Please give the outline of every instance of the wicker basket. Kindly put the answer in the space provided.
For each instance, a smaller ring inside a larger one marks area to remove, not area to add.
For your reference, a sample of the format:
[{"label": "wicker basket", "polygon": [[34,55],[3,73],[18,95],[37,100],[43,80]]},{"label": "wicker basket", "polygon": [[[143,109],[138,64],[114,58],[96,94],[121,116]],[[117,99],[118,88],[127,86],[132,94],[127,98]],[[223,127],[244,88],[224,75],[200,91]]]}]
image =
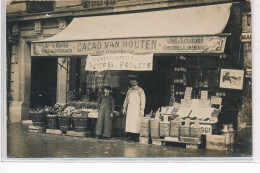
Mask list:
[{"label": "wicker basket", "polygon": [[45,126],[47,122],[46,117],[46,112],[44,110],[38,111],[31,111],[31,109],[29,113],[33,123],[33,126]]},{"label": "wicker basket", "polygon": [[88,118],[80,117],[73,117],[73,121],[74,127],[76,132],[85,132],[87,131],[88,123]]}]

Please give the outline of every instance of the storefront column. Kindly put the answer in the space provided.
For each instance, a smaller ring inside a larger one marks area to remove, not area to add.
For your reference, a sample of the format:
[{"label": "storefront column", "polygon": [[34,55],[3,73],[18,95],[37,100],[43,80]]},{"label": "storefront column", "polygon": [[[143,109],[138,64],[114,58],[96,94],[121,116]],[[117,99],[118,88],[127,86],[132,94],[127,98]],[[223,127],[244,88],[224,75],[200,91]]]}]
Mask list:
[{"label": "storefront column", "polygon": [[10,122],[19,122],[22,120],[28,119],[29,117],[28,115],[30,103],[30,95],[31,73],[31,62],[30,47],[24,39],[20,38],[19,43],[17,47],[16,55],[15,55],[17,60],[16,61],[12,66],[13,79],[14,83],[12,89],[12,95],[13,101],[10,102]]},{"label": "storefront column", "polygon": [[67,69],[64,68],[67,68],[67,59],[65,58],[58,58],[57,76],[57,90],[56,103],[62,105],[66,103],[66,87],[67,73]]}]

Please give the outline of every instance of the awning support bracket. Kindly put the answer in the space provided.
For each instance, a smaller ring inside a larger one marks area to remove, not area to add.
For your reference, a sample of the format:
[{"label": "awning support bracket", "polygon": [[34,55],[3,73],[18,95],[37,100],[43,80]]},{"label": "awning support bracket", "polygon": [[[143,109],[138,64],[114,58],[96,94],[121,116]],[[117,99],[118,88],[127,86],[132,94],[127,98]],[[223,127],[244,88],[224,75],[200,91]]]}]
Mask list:
[{"label": "awning support bracket", "polygon": [[63,68],[67,71],[69,70],[61,64],[57,62],[58,65]]}]

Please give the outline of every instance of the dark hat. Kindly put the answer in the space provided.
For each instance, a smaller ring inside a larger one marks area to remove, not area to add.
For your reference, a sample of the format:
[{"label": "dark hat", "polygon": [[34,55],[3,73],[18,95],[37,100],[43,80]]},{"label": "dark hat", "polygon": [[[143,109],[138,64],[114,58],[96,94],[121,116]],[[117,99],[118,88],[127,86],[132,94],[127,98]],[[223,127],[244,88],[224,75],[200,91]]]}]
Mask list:
[{"label": "dark hat", "polygon": [[104,89],[106,89],[110,91],[113,89],[109,86],[105,86]]},{"label": "dark hat", "polygon": [[132,75],[128,75],[130,81],[131,80],[137,80],[138,78],[138,76],[133,74]]}]

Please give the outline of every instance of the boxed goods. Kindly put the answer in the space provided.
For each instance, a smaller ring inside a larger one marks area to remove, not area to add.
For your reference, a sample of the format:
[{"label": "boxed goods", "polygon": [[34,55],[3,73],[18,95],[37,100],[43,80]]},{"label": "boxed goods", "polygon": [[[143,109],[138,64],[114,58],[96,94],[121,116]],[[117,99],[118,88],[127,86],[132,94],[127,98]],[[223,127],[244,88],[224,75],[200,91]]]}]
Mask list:
[{"label": "boxed goods", "polygon": [[160,138],[160,120],[158,119],[151,119],[150,122],[151,138],[158,138],[156,139]]},{"label": "boxed goods", "polygon": [[180,128],[182,124],[182,122],[180,121],[173,121],[175,120],[171,121],[170,134],[170,136],[175,137],[179,137],[180,135]]},{"label": "boxed goods", "polygon": [[160,136],[163,137],[168,137],[170,134],[170,122],[160,122]]},{"label": "boxed goods", "polygon": [[150,118],[148,117],[142,117],[141,120],[140,135],[140,137],[149,137],[150,135]]},{"label": "boxed goods", "polygon": [[180,129],[180,136],[187,137],[191,136],[190,135],[190,126],[181,126]]}]

